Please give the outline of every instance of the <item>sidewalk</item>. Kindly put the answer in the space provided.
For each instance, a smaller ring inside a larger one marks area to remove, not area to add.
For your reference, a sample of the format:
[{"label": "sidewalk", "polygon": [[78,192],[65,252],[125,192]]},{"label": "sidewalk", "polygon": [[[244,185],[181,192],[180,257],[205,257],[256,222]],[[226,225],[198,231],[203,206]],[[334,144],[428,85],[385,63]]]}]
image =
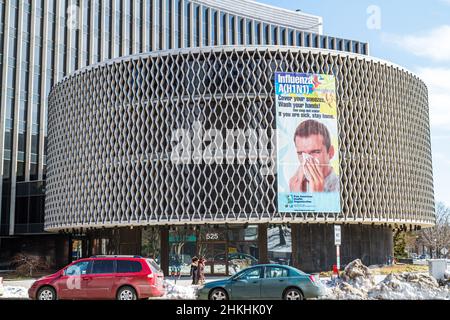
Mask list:
[{"label": "sidewalk", "polygon": [[[185,276],[181,277],[180,279],[168,276],[169,277],[165,277],[165,281],[171,284],[172,285],[187,287],[192,285],[192,278]],[[205,277],[205,283],[207,283],[228,278],[229,277],[223,276],[213,276],[209,277]]]},{"label": "sidewalk", "polygon": [[36,279],[28,279],[26,280],[3,280],[4,291],[2,296],[0,296],[0,300],[29,300],[28,295],[28,290]]},{"label": "sidewalk", "polygon": [[4,286],[23,287],[27,289],[28,290],[36,279],[29,279],[25,280],[3,280],[3,282]]}]

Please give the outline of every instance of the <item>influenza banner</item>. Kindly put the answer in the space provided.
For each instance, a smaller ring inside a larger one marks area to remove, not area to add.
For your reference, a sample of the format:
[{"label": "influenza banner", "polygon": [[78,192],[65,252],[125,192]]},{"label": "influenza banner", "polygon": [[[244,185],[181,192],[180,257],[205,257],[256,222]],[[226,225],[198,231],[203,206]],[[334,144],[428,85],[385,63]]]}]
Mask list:
[{"label": "influenza banner", "polygon": [[278,194],[278,212],[316,212],[335,213],[340,212],[340,191],[337,116],[336,87],[335,77],[331,75],[292,73],[275,73],[276,102],[277,150]]}]

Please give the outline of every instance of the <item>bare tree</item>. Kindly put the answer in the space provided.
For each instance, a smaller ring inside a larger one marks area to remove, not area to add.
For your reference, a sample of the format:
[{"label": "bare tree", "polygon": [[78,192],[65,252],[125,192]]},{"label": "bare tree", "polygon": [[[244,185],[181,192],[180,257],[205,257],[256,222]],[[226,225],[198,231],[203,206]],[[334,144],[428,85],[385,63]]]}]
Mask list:
[{"label": "bare tree", "polygon": [[15,267],[17,275],[33,277],[33,273],[37,271],[47,271],[50,267],[45,258],[45,257],[33,255],[29,255],[20,253],[13,257],[12,263]]},{"label": "bare tree", "polygon": [[419,235],[418,242],[423,245],[436,252],[436,256],[440,256],[440,251],[442,248],[446,248],[450,250],[450,208],[446,207],[442,202],[438,202],[436,208],[436,224],[434,227],[421,230],[418,234]]}]

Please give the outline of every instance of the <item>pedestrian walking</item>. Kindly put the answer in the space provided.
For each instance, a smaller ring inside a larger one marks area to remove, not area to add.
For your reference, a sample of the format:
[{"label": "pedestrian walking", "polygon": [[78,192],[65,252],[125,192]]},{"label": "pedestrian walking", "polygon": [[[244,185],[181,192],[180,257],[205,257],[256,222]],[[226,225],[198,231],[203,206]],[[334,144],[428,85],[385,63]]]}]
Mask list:
[{"label": "pedestrian walking", "polygon": [[206,261],[205,257],[202,257],[199,259],[198,266],[199,282],[202,286],[205,282],[205,265]]},{"label": "pedestrian walking", "polygon": [[192,260],[190,272],[190,274],[192,277],[192,285],[197,285],[199,280],[199,268],[198,263],[199,259],[197,257],[193,257]]}]

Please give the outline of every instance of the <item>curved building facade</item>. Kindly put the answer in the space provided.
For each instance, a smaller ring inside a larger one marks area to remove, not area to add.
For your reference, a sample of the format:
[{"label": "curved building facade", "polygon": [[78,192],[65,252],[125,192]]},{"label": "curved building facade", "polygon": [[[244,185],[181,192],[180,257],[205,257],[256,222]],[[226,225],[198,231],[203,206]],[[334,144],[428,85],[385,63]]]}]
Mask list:
[{"label": "curved building facade", "polygon": [[[46,230],[55,231],[158,225],[287,225],[291,227],[293,261],[308,271],[330,267],[334,253],[332,224],[343,224],[343,261],[366,255],[369,263],[383,263],[392,252],[392,229],[399,227],[422,227],[434,224],[434,206],[427,92],[425,84],[413,74],[395,65],[366,56],[335,51],[294,47],[228,46],[222,47],[172,50],[132,56],[103,63],[79,71],[67,77],[52,90],[49,99],[49,131],[48,172],[46,196]],[[335,75],[337,82],[341,212],[337,214],[321,213],[278,213],[275,163],[275,110],[274,73],[279,71]],[[267,230],[257,234],[267,240]],[[260,141],[265,141],[266,148],[261,148]]]},{"label": "curved building facade", "polygon": [[[52,87],[66,76],[84,67],[112,59],[146,52],[186,48],[233,45],[265,45],[296,46],[333,49],[364,54],[368,54],[368,43],[322,35],[322,18],[311,14],[292,11],[245,0],[0,0],[0,209],[0,265],[7,265],[14,255],[25,250],[50,258],[45,248],[57,248],[55,252],[68,252],[70,238],[46,233],[44,229],[44,215],[47,168],[47,120],[48,108],[47,97]],[[63,267],[65,258],[60,255],[61,261],[55,265]],[[41,244],[36,247],[29,244]]]}]

